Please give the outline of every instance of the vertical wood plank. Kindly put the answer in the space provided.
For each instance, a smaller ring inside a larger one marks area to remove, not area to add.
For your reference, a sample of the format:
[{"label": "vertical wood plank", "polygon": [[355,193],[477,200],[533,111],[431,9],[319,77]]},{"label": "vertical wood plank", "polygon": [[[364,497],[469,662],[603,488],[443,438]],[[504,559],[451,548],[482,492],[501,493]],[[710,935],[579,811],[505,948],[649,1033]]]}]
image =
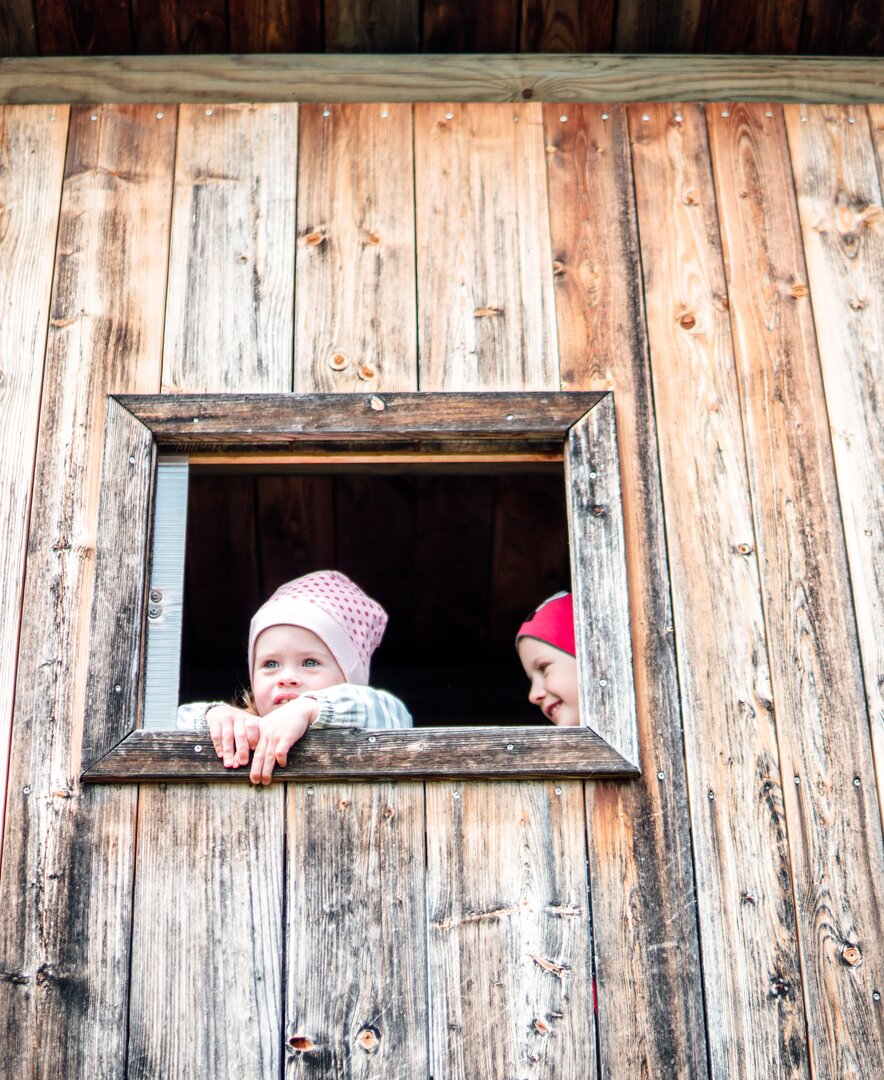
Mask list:
[{"label": "vertical wood plank", "polygon": [[[726,110],[709,105],[707,113],[725,258],[765,606],[777,730],[784,775],[801,779],[784,790],[811,1051],[816,1076],[860,1077],[884,1073],[884,1048],[871,994],[884,980],[882,967],[884,862],[875,778],[827,420],[782,111],[765,105],[729,105]],[[863,962],[850,963],[858,948]]]},{"label": "vertical wood plank", "polygon": [[521,0],[521,11],[519,49],[523,52],[564,53],[593,52],[606,52],[610,50],[613,32],[614,6],[613,0]]},{"label": "vertical wood plank", "polygon": [[518,10],[516,0],[491,0],[482,5],[454,4],[447,0],[422,0],[422,51],[430,53],[461,53],[512,52],[518,48],[517,20]]},{"label": "vertical wood plank", "polygon": [[[427,1041],[426,913],[423,880],[424,852],[424,805],[422,784],[288,784],[286,924],[287,975],[285,1032],[287,1077],[328,1076],[383,1080],[423,1076],[430,1056]],[[390,354],[379,374],[377,388],[418,389],[412,353]],[[368,190],[341,187],[330,228],[363,215],[362,203],[383,179],[365,174]],[[378,117],[350,127],[352,162],[371,161]],[[319,259],[299,263],[298,289],[317,297],[328,285],[328,270]],[[324,318],[323,311],[303,311],[303,334],[314,341]],[[308,173],[320,165],[305,152],[305,143],[300,152],[299,186],[314,183]],[[300,362],[295,384],[303,391],[318,390],[313,364],[302,372]],[[364,536],[336,536],[337,555],[342,556]],[[409,281],[402,263],[402,286],[413,292],[413,270]],[[381,309],[364,316],[383,322],[386,313]],[[413,219],[399,221],[403,234],[413,229]],[[402,171],[402,147],[398,144],[396,173]],[[362,267],[374,282],[378,270]],[[341,499],[336,491],[335,514],[340,515]],[[329,986],[341,987],[344,993],[328,993]],[[299,218],[299,235],[308,223]],[[318,275],[319,285],[310,280],[311,273]]]},{"label": "vertical wood plank", "polygon": [[880,547],[884,525],[884,494],[881,483],[881,463],[884,458],[884,418],[881,413],[881,389],[884,384],[884,214],[881,183],[867,115],[861,108],[819,107],[786,107],[785,114],[833,451],[877,772],[879,808],[884,808],[884,635],[884,556]]},{"label": "vertical wood plank", "polygon": [[433,104],[415,105],[415,147],[418,267],[420,384],[422,389],[494,390],[555,388],[559,385],[541,106],[533,105]]},{"label": "vertical wood plank", "polygon": [[635,684],[642,777],[634,782],[594,782],[586,785],[586,796],[602,1076],[704,1076],[707,1072],[702,986],[685,769],[659,465],[643,307],[640,263],[626,112],[623,106],[544,106],[550,187],[550,210],[563,386],[573,390],[608,388],[615,390],[635,672]]},{"label": "vertical wood plank", "polygon": [[[172,392],[209,388],[217,392],[240,390],[288,390],[291,384],[295,169],[297,138],[297,105],[182,106],[180,110],[162,389]],[[218,358],[204,384],[194,384],[194,364],[200,371],[211,356]]]},{"label": "vertical wood plank", "polygon": [[[533,1067],[539,1076],[594,1076],[595,1052],[582,786],[575,781],[556,783],[427,783],[427,889],[431,1015],[431,1074],[438,1080],[468,1076],[511,1076]],[[539,107],[415,105],[415,138],[420,326],[420,385],[424,390],[558,388],[542,119]],[[479,307],[500,309],[506,328],[468,331],[483,347],[467,356],[463,319],[473,320]]]},{"label": "vertical wood plank", "polygon": [[7,829],[0,897],[5,916],[0,922],[0,1027],[8,1036],[6,1063],[8,1075],[119,1077],[124,1075],[136,789],[78,785],[86,677],[105,394],[112,392],[155,392],[159,386],[162,318],[175,130],[174,114],[157,121],[155,106],[121,106],[72,110],[60,219],[35,476],[11,760]]},{"label": "vertical wood plank", "polygon": [[326,553],[335,552],[334,531],[334,478],[327,476],[293,477],[281,476],[258,476],[256,480],[259,567],[261,581],[260,594],[262,599],[270,596],[275,589],[295,576],[332,565],[333,561]]},{"label": "vertical wood plank", "polygon": [[665,506],[700,921],[708,1040],[712,1076],[808,1076],[809,1064],[782,789],[738,391],[727,312],[727,298],[702,108],[693,106],[654,105],[630,109],[637,206]]},{"label": "vertical wood plank", "polygon": [[7,0],[0,12],[0,55],[7,57],[35,56],[39,53],[34,8],[32,0]]},{"label": "vertical wood plank", "polygon": [[880,6],[876,0],[848,0],[842,5],[832,5],[823,0],[806,0],[802,23],[799,50],[802,54],[880,56],[884,51],[884,26],[880,17]]},{"label": "vertical wood plank", "polygon": [[326,52],[381,53],[416,52],[418,44],[419,0],[323,0],[325,31],[324,38]]},{"label": "vertical wood plank", "polygon": [[322,7],[321,3],[305,3],[300,0],[227,0],[230,51],[242,53],[319,52],[323,51],[323,30]]},{"label": "vertical wood plank", "polygon": [[536,1076],[551,1078],[595,1075],[595,1049],[592,1029],[590,927],[584,866],[583,798],[579,783],[465,783],[427,784],[427,866],[433,1055],[430,1074],[435,1078]]},{"label": "vertical wood plank", "polygon": [[720,0],[709,0],[708,29],[704,51],[711,53],[734,53],[791,55],[797,51],[805,0],[753,0],[752,4],[735,7]]},{"label": "vertical wood plank", "polygon": [[619,0],[616,7],[613,52],[658,53],[703,53],[708,21],[708,0],[682,0],[676,5],[660,4],[649,5],[642,0]]},{"label": "vertical wood plank", "polygon": [[69,113],[67,106],[51,107],[0,107],[0,410],[5,418],[0,438],[0,591],[3,598],[2,629],[0,636],[0,850],[2,854],[5,802],[26,556],[26,546],[38,430],[41,387]]},{"label": "vertical wood plank", "polygon": [[[277,784],[265,791],[221,785],[181,785],[143,790],[139,812],[139,867],[134,923],[129,1051],[129,1073],[143,1078],[159,1075],[200,1075],[209,1067],[223,1077],[278,1076],[281,1066],[283,939],[284,785]],[[296,107],[274,106],[182,109],[183,132],[178,147],[169,286],[163,385],[188,392],[285,391],[291,384],[291,351]],[[197,912],[218,912],[222,885],[205,866],[208,852],[224,850],[223,926],[181,948],[182,904]],[[169,861],[178,868],[175,890],[169,889],[163,875],[151,871]],[[232,942],[250,956],[249,963],[231,963]],[[193,1021],[183,1025],[176,995],[187,993],[186,1013]],[[193,825],[203,820],[211,825],[203,835]],[[245,281],[236,269],[247,267]]]},{"label": "vertical wood plank", "polygon": [[135,31],[135,51],[144,54],[174,54],[221,53],[228,51],[227,14],[225,0],[130,0]]},{"label": "vertical wood plank", "polygon": [[427,1074],[426,916],[424,882],[423,792],[420,784],[356,784],[288,785],[289,897],[287,946],[289,976],[286,1035],[288,1077],[325,1076],[406,1080]]},{"label": "vertical wood plank", "polygon": [[115,0],[99,0],[95,3],[85,4],[78,0],[34,0],[34,14],[38,28],[39,52],[44,56],[81,55],[119,55],[132,53],[133,46],[128,3],[122,4]]},{"label": "vertical wood plank", "polygon": [[296,284],[296,390],[369,392],[381,385],[387,390],[405,390],[414,386],[417,354],[414,276],[414,198],[411,106],[368,104],[300,107],[300,154],[312,167],[301,171],[298,188],[298,242]]}]

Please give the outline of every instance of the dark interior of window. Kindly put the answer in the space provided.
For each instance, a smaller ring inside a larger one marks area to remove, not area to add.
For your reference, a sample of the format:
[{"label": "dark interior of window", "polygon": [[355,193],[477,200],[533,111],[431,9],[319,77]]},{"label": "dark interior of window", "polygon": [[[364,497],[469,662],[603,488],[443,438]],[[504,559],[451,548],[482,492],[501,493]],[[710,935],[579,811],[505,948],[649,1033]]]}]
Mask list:
[{"label": "dark interior of window", "polygon": [[316,569],[336,569],[346,574],[387,609],[390,624],[372,662],[372,685],[396,693],[409,706],[417,726],[545,723],[538,709],[527,701],[528,683],[513,646],[519,622],[545,597],[570,585],[565,489],[562,462],[397,465],[378,462],[357,470],[336,466],[278,466],[258,472],[193,464],[189,483],[180,700],[233,699],[248,682],[246,654],[249,619],[256,609],[280,584]]}]

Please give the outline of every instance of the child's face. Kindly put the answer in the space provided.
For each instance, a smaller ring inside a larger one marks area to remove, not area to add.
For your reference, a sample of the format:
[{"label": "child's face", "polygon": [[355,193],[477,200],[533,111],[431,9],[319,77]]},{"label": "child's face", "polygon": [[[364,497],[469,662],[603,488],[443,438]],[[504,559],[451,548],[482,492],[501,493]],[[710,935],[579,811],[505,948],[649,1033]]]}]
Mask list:
[{"label": "child's face", "polygon": [[518,644],[518,652],[524,668],[530,680],[529,700],[543,711],[545,717],[557,726],[578,726],[580,722],[578,699],[577,665],[574,657],[549,644],[530,637],[523,637]]},{"label": "child's face", "polygon": [[328,648],[315,633],[305,628],[286,625],[270,626],[258,636],[255,649],[255,660],[252,689],[258,714],[262,717],[307,690],[318,690],[345,683],[345,676]]}]

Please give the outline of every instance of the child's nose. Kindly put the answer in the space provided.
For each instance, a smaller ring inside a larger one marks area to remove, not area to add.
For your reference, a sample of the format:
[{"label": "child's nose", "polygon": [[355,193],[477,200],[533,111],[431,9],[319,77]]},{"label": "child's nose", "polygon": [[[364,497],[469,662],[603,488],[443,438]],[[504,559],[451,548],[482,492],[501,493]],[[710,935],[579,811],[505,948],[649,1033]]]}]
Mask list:
[{"label": "child's nose", "polygon": [[532,680],[532,681],[529,691],[529,702],[535,705],[539,705],[542,701],[544,696],[544,690],[542,684],[538,679]]},{"label": "child's nose", "polygon": [[284,669],[280,669],[277,679],[278,684],[283,685],[298,685],[300,681],[296,672],[294,671],[288,671]]}]

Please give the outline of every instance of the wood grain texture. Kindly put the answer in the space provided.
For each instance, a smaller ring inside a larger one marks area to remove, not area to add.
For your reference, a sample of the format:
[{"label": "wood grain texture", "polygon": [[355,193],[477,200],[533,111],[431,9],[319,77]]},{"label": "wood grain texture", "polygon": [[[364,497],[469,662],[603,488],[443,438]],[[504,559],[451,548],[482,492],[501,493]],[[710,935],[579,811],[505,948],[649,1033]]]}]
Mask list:
[{"label": "wood grain texture", "polygon": [[35,17],[32,0],[7,0],[0,12],[0,56],[35,56],[39,52]]},{"label": "wood grain texture", "polygon": [[521,51],[532,53],[595,53],[608,51],[612,42],[614,10],[613,0],[594,0],[588,3],[581,0],[521,0],[519,47]]},{"label": "wood grain texture", "polygon": [[419,0],[323,0],[322,8],[324,19],[324,47],[329,52],[362,53],[412,53],[418,50],[420,11]]},{"label": "wood grain texture", "polygon": [[758,0],[753,6],[745,5],[735,8],[719,0],[710,0],[707,18],[707,30],[705,51],[712,53],[769,54],[793,54],[797,52],[804,8],[807,0]]},{"label": "wood grain texture", "polygon": [[695,106],[648,106],[630,111],[636,195],[669,553],[693,836],[710,1064],[712,1076],[807,1076],[809,1071],[799,955],[764,622],[738,392],[728,318],[726,291],[703,112]]},{"label": "wood grain texture", "polygon": [[285,390],[291,386],[294,211],[297,144],[297,109],[293,105],[181,107],[175,178],[175,195],[164,352],[163,391],[176,392],[197,389],[189,378],[195,364],[206,364],[210,355],[218,358],[213,379],[205,383],[218,392]]},{"label": "wood grain texture", "polygon": [[884,29],[880,16],[880,6],[876,0],[850,0],[840,5],[832,5],[823,0],[806,0],[803,14],[799,52],[812,54],[881,56],[884,51]]},{"label": "wood grain texture", "polygon": [[6,1036],[8,1075],[120,1077],[125,1052],[136,790],[78,786],[83,728],[105,394],[116,391],[142,392],[158,388],[175,120],[156,122],[154,106],[74,110],[71,117],[49,326],[16,697],[1,903],[7,915],[0,924],[0,1028]]},{"label": "wood grain texture", "polygon": [[[710,106],[707,113],[723,241],[761,571],[779,748],[785,776],[799,777],[801,784],[786,784],[784,792],[811,1051],[816,1075],[863,1077],[884,1072],[884,1048],[871,994],[882,981],[884,856],[861,669],[836,492],[836,482],[785,129],[780,109],[732,105],[726,110]],[[848,963],[856,946],[862,953],[861,966]]]},{"label": "wood grain texture", "polygon": [[281,1050],[280,1043],[283,882],[282,788],[238,790],[223,784],[169,785],[144,790],[139,818],[138,862],[132,947],[133,971],[127,1077],[148,1080],[161,1076],[194,1076],[196,1062],[211,1063],[211,1076],[231,1078],[279,1076]]},{"label": "wood grain texture", "polygon": [[296,277],[295,390],[375,391],[382,384],[386,390],[406,390],[414,385],[417,360],[413,158],[411,108],[403,105],[357,105],[329,106],[307,105],[300,110],[300,170],[298,188],[298,238]]},{"label": "wood grain texture", "polygon": [[667,551],[641,287],[641,275],[626,113],[622,107],[569,106],[565,123],[560,106],[544,107],[549,169],[551,234],[556,265],[555,282],[563,386],[615,389],[627,567],[629,583],[638,728],[643,776],[628,784],[595,781],[585,786],[599,1009],[600,1064],[604,1076],[706,1076],[707,1067],[701,969]]},{"label": "wood grain texture", "polygon": [[[880,547],[884,522],[884,493],[881,488],[881,463],[884,458],[884,421],[881,414],[881,388],[884,383],[884,304],[880,283],[884,278],[884,212],[881,180],[867,114],[862,110],[825,107],[785,111],[794,178],[829,421],[871,729],[877,769],[879,807],[884,808],[884,638],[884,556]],[[880,128],[881,111],[875,117]]]},{"label": "wood grain texture", "polygon": [[415,105],[415,143],[420,375],[422,389],[557,389],[557,357],[542,121],[540,106],[430,105]]},{"label": "wood grain texture", "polygon": [[41,55],[56,56],[75,54],[86,55],[120,55],[133,52],[132,32],[128,4],[121,4],[116,0],[100,0],[96,3],[84,3],[80,0],[32,0]]},{"label": "wood grain texture", "polygon": [[323,51],[323,29],[322,8],[319,3],[305,3],[300,0],[227,0],[230,51],[237,53],[302,53]]},{"label": "wood grain texture", "polygon": [[287,878],[287,938],[289,978],[285,1035],[288,1077],[341,1077],[407,1080],[425,1074],[428,1057],[427,1034],[429,1004],[426,988],[426,918],[423,793],[421,784],[289,785],[287,814],[289,845],[297,857],[290,860]]},{"label": "wood grain texture", "polygon": [[225,0],[130,0],[135,40],[135,52],[152,54],[172,54],[219,53],[227,51],[228,45],[227,13]]},{"label": "wood grain texture", "polygon": [[582,818],[583,800],[580,785],[551,783],[489,784],[427,784],[427,900],[432,1010],[431,1075],[440,1080],[468,1077],[510,1077],[526,1075],[551,1078],[595,1075],[590,934]]},{"label": "wood grain texture", "polygon": [[884,79],[877,61],[860,57],[711,57],[680,55],[500,55],[458,56],[284,55],[267,54],[256,56],[148,56],[62,57],[47,59],[0,59],[0,104],[191,101],[207,105],[244,102],[404,102],[425,101],[504,102],[527,101],[594,102],[726,100],[808,102],[881,102],[884,98]]},{"label": "wood grain texture", "polygon": [[[620,0],[616,7],[613,47],[615,52],[638,53],[698,53],[703,51],[707,30],[708,0],[684,0],[676,5],[644,3],[640,0]],[[681,100],[682,96],[673,93],[669,100]]]},{"label": "wood grain texture", "polygon": [[83,733],[82,762],[86,768],[103,756],[135,728],[139,709],[139,677],[143,667],[144,621],[148,568],[154,446],[150,431],[112,398],[107,403],[104,445],[101,470],[101,490],[95,546],[95,566],[85,712],[88,719]]},{"label": "wood grain texture", "polygon": [[[4,598],[0,644],[0,794],[6,791],[26,556],[27,534],[37,442],[42,378],[69,110],[63,106],[56,108],[0,108],[0,367],[0,409],[4,418],[0,446],[0,595]],[[0,853],[2,849],[5,797],[0,798]]]},{"label": "wood grain texture", "polygon": [[[219,898],[219,884],[208,872],[187,875],[185,893],[176,896],[161,877],[139,864],[135,925],[144,920],[159,931],[132,960],[132,1001],[156,1003],[147,1024],[133,1020],[128,1065],[140,1075],[200,1075],[211,1061],[225,1076],[278,1075],[282,1061],[283,911],[280,902],[280,860],[284,845],[284,787],[278,784],[260,796],[248,789],[169,787],[143,790],[139,818],[139,844],[148,843],[152,861],[188,859],[197,867],[207,851],[225,850],[224,931],[181,944],[178,909],[183,902],[197,912],[213,912]],[[287,107],[243,108],[184,111],[184,134],[178,145],[163,386],[191,392],[280,392],[291,385],[292,294],[294,237],[295,111]],[[178,983],[189,991],[187,1011],[196,1024],[185,1026],[154,956],[156,949],[175,956]],[[236,1022],[214,1023],[221,997],[236,1011]],[[250,963],[231,963],[233,944],[251,954]],[[193,825],[202,818],[210,824],[202,834]],[[261,813],[254,815],[255,797],[263,798]]]},{"label": "wood grain texture", "polygon": [[518,8],[515,0],[492,0],[481,7],[459,4],[450,0],[422,0],[422,31],[421,48],[424,53],[485,53],[508,52],[516,49]]}]

